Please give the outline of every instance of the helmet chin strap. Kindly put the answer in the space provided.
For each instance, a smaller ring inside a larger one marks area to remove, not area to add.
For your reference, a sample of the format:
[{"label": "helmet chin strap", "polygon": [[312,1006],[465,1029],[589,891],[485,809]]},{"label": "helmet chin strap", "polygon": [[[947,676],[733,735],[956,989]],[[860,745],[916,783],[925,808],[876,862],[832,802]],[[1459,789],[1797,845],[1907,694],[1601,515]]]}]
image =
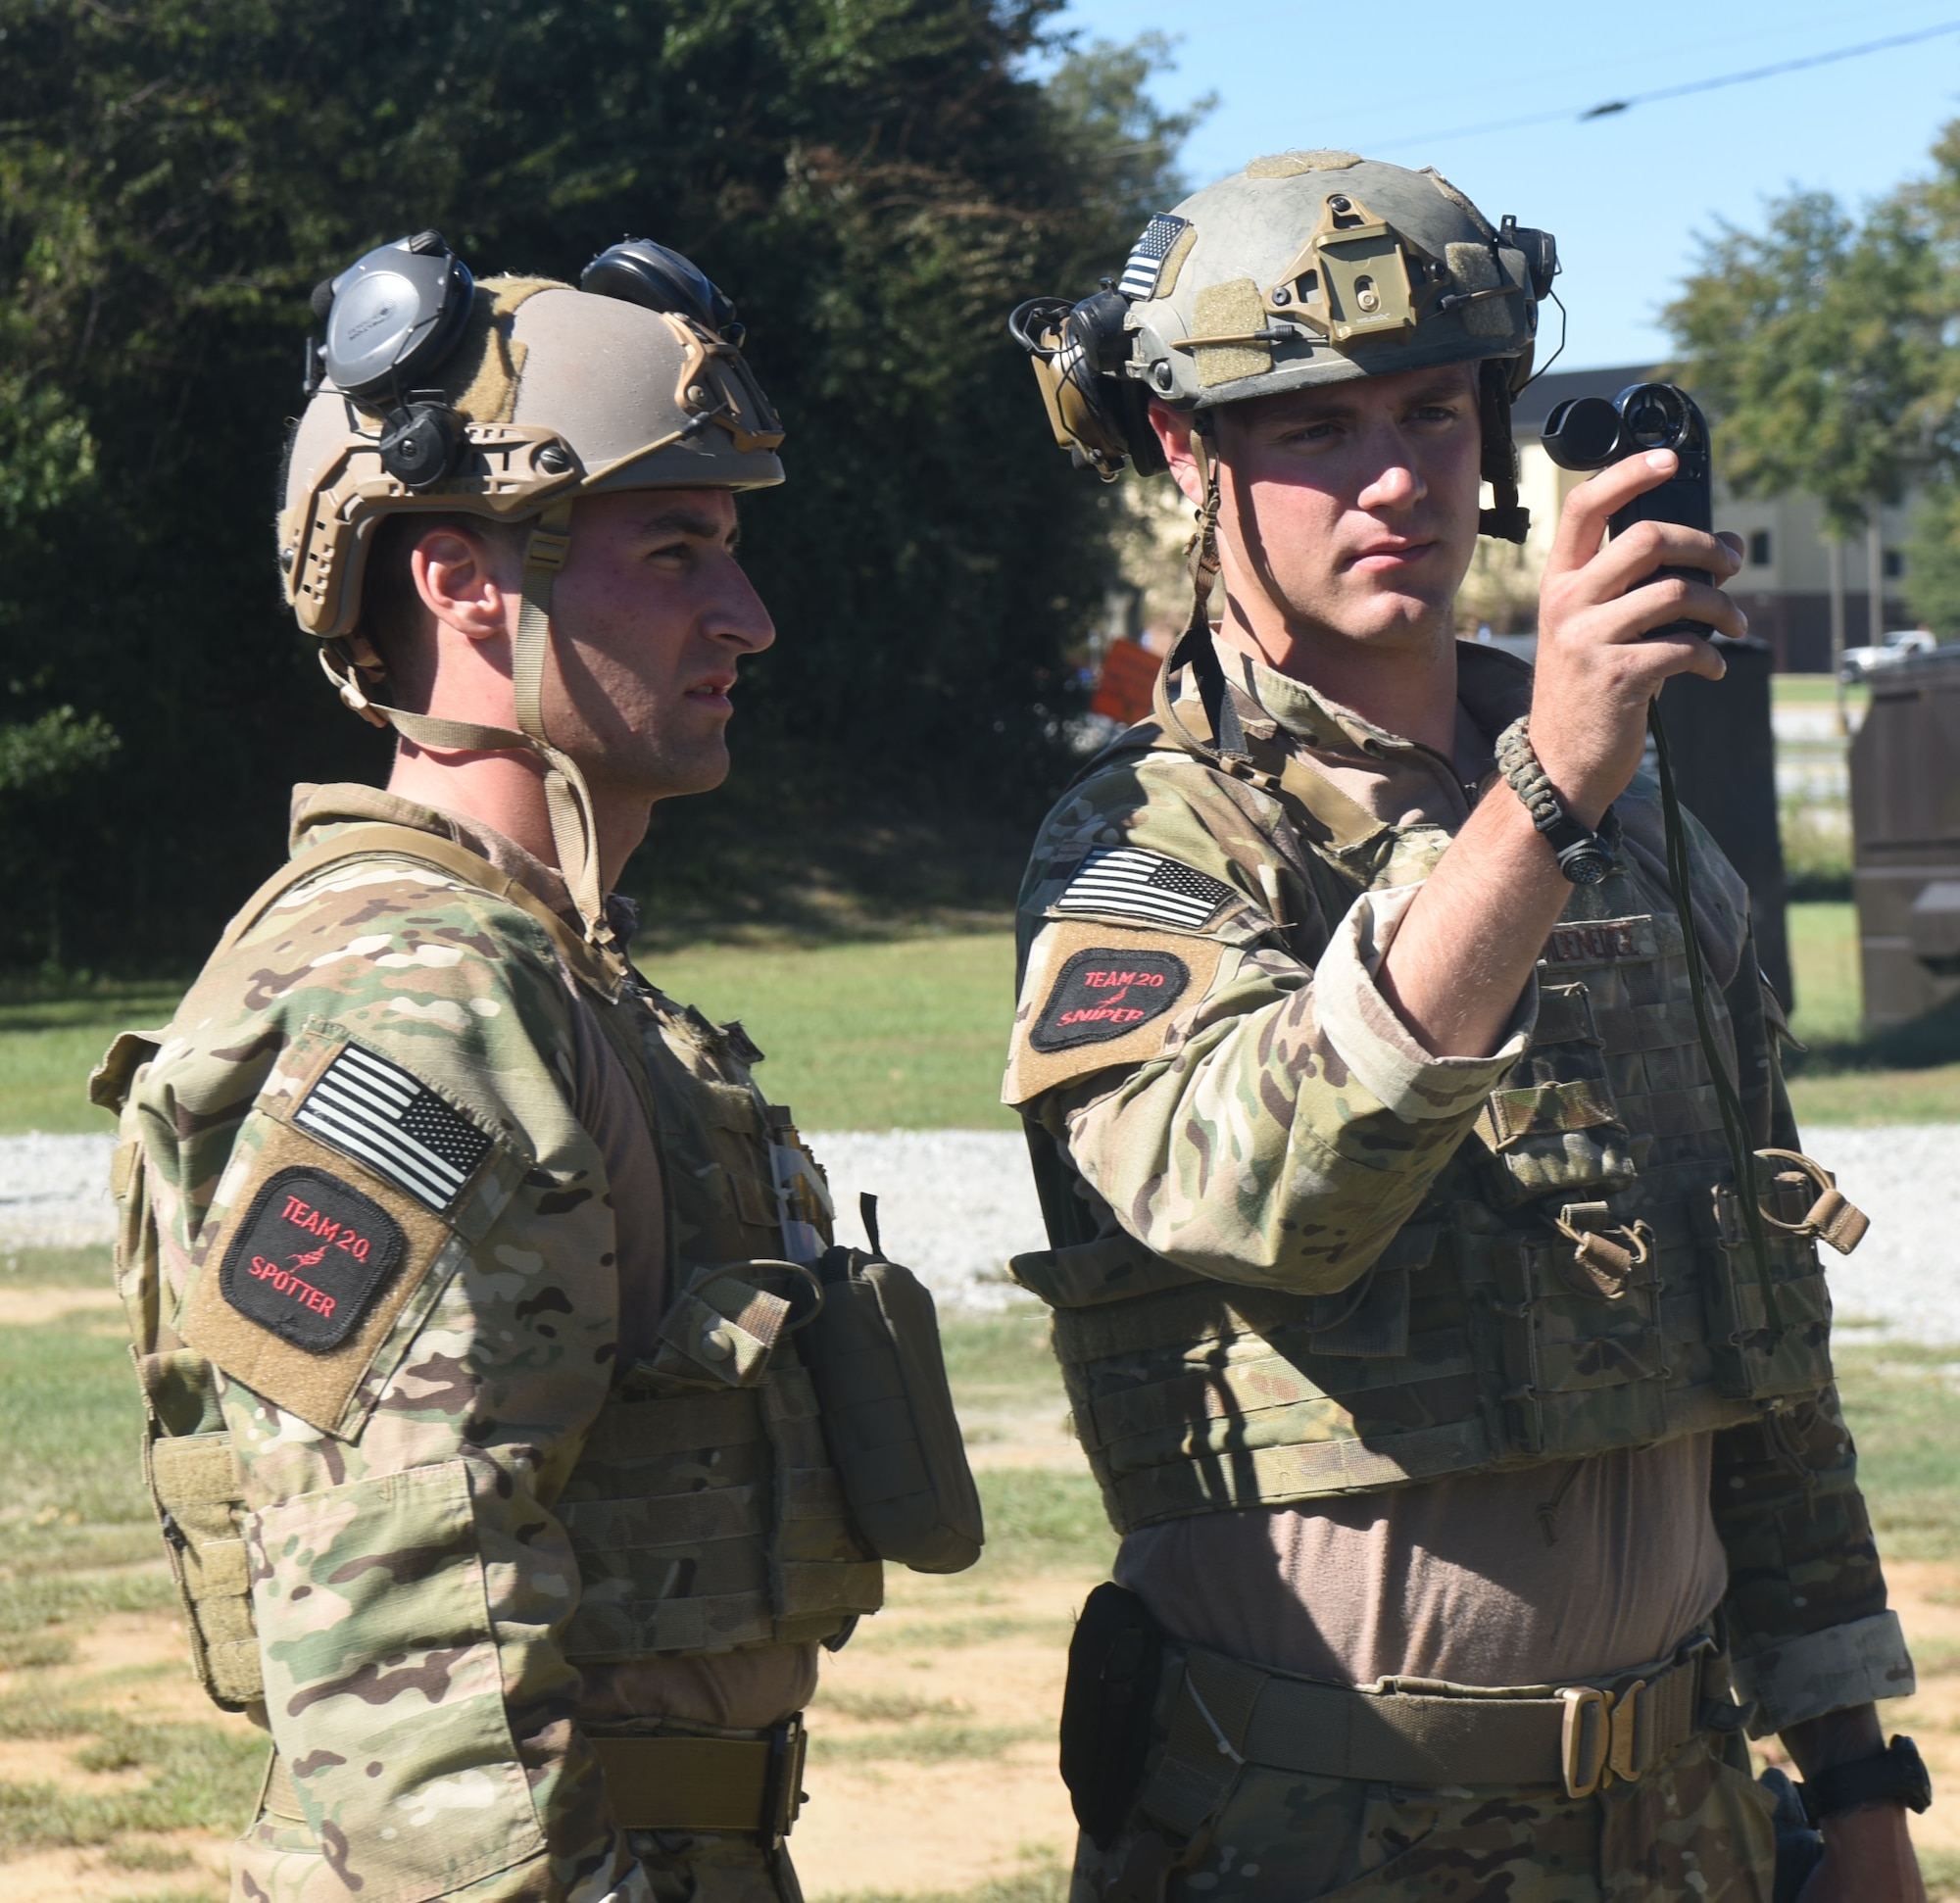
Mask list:
[{"label": "helmet chin strap", "polygon": [[1219,468],[1215,454],[1207,441],[1203,418],[1194,415],[1189,441],[1192,455],[1204,493],[1197,514],[1197,526],[1186,555],[1194,592],[1192,610],[1184,632],[1186,637],[1209,634],[1209,601],[1222,564],[1217,540],[1217,522],[1221,501]]},{"label": "helmet chin strap", "polygon": [[543,762],[547,815],[561,870],[581,920],[587,942],[602,951],[623,956],[606,913],[599,856],[598,832],[590,791],[578,764],[550,740],[544,721],[541,685],[551,643],[550,608],[555,581],[568,555],[571,499],[562,497],[538,516],[526,544],[518,624],[514,646],[513,680],[517,730],[448,719],[386,707],[368,698],[353,671],[337,674],[322,649],[322,664],[346,705],[368,719],[379,718],[413,744],[443,752],[531,752]]}]

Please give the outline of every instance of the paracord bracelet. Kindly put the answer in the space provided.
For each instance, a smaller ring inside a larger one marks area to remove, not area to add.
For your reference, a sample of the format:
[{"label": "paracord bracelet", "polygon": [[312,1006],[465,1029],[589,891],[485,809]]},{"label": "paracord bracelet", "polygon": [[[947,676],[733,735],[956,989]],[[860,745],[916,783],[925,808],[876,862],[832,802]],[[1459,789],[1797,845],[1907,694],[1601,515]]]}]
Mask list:
[{"label": "paracord bracelet", "polygon": [[1501,774],[1525,807],[1535,827],[1553,848],[1561,873],[1570,883],[1593,885],[1605,877],[1622,841],[1622,829],[1616,810],[1609,805],[1596,831],[1587,828],[1563,808],[1532,746],[1526,717],[1520,717],[1502,732],[1495,743],[1495,757]]}]

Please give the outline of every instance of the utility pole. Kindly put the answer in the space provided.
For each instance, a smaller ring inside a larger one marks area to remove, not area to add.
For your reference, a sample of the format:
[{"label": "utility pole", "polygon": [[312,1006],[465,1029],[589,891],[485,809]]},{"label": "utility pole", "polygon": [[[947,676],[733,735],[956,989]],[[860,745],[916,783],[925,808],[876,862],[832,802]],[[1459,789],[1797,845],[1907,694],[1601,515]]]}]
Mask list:
[{"label": "utility pole", "polygon": [[1884,563],[1883,533],[1878,505],[1875,501],[1870,507],[1866,531],[1866,553],[1869,591],[1868,608],[1869,644],[1876,648],[1883,645],[1885,631],[1884,599]]},{"label": "utility pole", "polygon": [[1830,662],[1833,681],[1837,730],[1841,736],[1848,733],[1842,664],[1845,642],[1845,604],[1843,543],[1841,536],[1836,529],[1827,525],[1825,538],[1828,562],[1830,616]]}]

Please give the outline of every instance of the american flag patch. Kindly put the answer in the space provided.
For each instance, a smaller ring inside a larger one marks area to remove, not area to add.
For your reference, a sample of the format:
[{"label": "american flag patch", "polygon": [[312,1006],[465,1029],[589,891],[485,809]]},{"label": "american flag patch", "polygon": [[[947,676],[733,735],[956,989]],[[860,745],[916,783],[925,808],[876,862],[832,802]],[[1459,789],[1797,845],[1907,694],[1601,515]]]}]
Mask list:
[{"label": "american flag patch", "polygon": [[1124,297],[1145,302],[1153,297],[1164,261],[1189,221],[1173,214],[1160,213],[1152,216],[1132,250],[1117,288]]},{"label": "american flag patch", "polygon": [[350,1044],[332,1060],[295,1113],[294,1123],[371,1168],[438,1213],[453,1203],[491,1148],[491,1138],[403,1068]]},{"label": "american flag patch", "polygon": [[1231,886],[1188,866],[1138,848],[1098,849],[1086,859],[1053,906],[1055,912],[1128,917],[1189,929],[1204,926],[1234,895]]}]

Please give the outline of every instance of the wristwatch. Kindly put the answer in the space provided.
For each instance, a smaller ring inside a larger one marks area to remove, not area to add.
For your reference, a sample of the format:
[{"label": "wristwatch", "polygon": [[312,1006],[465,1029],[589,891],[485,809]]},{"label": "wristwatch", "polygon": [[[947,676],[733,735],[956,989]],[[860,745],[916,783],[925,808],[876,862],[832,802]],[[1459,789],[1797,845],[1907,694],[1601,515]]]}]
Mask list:
[{"label": "wristwatch", "polygon": [[1502,777],[1517,795],[1539,832],[1554,850],[1560,871],[1567,880],[1578,885],[1594,885],[1606,876],[1623,836],[1617,814],[1609,805],[1597,830],[1588,829],[1562,806],[1531,744],[1527,719],[1520,717],[1500,734],[1495,745],[1495,757]]},{"label": "wristwatch", "polygon": [[1806,1814],[1813,1825],[1864,1804],[1876,1802],[1899,1803],[1919,1814],[1927,1811],[1933,1799],[1930,1776],[1912,1738],[1895,1734],[1886,1749],[1867,1758],[1838,1765],[1808,1778],[1798,1788]]}]

